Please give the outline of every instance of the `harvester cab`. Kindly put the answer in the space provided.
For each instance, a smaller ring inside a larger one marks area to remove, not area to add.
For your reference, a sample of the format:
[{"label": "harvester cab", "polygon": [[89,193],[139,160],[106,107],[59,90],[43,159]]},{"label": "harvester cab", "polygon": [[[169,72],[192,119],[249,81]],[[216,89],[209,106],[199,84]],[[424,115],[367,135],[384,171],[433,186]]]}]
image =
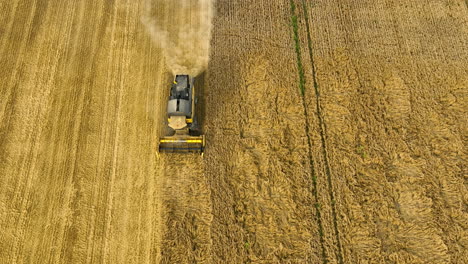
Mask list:
[{"label": "harvester cab", "polygon": [[173,83],[171,87],[170,94],[168,99],[167,110],[168,125],[171,129],[171,133],[160,139],[159,150],[161,152],[194,153],[203,153],[205,145],[205,140],[204,135],[201,135],[197,120],[195,113],[197,101],[195,95],[194,82],[194,78],[187,75],[176,75]]}]

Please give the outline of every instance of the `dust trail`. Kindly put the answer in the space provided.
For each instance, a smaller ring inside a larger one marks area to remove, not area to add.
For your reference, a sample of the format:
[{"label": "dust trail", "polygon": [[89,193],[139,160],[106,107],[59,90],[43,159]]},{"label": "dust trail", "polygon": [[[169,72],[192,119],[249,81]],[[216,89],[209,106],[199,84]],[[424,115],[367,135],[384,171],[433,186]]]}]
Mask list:
[{"label": "dust trail", "polygon": [[212,20],[214,13],[214,0],[146,0],[145,12],[142,19],[152,38],[161,48],[165,57],[167,67],[171,70],[174,75],[184,73],[196,76],[204,71],[207,67],[209,59],[209,54],[212,24]]}]

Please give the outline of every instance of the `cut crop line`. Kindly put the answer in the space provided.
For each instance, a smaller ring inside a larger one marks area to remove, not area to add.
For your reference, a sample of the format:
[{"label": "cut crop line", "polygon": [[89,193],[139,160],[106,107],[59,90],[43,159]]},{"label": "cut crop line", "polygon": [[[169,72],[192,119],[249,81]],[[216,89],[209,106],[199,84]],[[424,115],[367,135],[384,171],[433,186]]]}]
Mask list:
[{"label": "cut crop line", "polygon": [[295,49],[297,57],[297,63],[299,74],[299,86],[301,93],[303,97],[305,93],[305,78],[303,66],[301,56],[300,43],[298,31],[298,25],[297,20],[298,18],[296,14],[296,7],[293,1],[294,0],[290,0],[291,8],[291,16],[293,31],[293,35],[295,43]]},{"label": "cut crop line", "polygon": [[326,125],[322,115],[320,100],[320,95],[319,86],[317,80],[315,64],[313,56],[311,33],[310,29],[308,9],[305,0],[300,0],[302,1],[304,17],[305,17],[306,27],[308,46],[309,55],[311,66],[312,76],[316,102],[316,112],[318,117],[320,128],[320,134],[322,145],[322,152],[325,164],[325,167],[328,183],[331,206],[332,210],[333,222],[337,244],[338,250],[337,254],[338,262],[342,264],[344,263],[341,243],[338,226],[335,199],[333,188],[331,173],[331,169],[327,153],[326,135],[325,133],[326,129]]},{"label": "cut crop line", "polygon": [[307,137],[308,149],[309,149],[308,154],[309,161],[312,178],[312,183],[313,187],[312,192],[314,196],[316,203],[315,205],[316,211],[319,235],[322,252],[322,259],[323,263],[328,263],[328,259],[326,254],[322,220],[320,208],[318,201],[317,180],[316,172],[314,168],[314,161],[312,155],[312,141],[310,137],[310,128],[308,118],[307,119],[308,113],[305,98],[305,78],[301,55],[300,43],[298,29],[298,24],[296,12],[296,6],[293,0],[290,0],[291,12],[291,19],[293,31],[293,36],[295,43],[295,49],[297,57],[297,63],[299,75],[299,85],[303,107],[304,114],[305,118],[305,132]]}]

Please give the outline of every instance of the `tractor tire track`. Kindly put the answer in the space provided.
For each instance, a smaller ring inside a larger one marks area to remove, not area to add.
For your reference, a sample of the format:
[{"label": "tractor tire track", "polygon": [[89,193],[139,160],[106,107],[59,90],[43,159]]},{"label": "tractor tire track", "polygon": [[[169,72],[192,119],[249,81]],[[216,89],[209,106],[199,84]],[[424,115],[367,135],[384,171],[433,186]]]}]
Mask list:
[{"label": "tractor tire track", "polygon": [[[319,122],[319,127],[322,150],[322,152],[325,168],[328,184],[328,190],[330,198],[333,218],[333,223],[337,246],[336,256],[340,264],[344,263],[341,240],[340,239],[340,232],[338,226],[337,211],[335,201],[336,201],[334,191],[331,168],[328,157],[326,133],[326,124],[323,118],[319,86],[317,79],[316,68],[314,61],[313,45],[311,37],[311,29],[310,31],[311,22],[309,18],[309,13],[307,4],[305,0],[302,0],[302,8],[305,21],[307,40],[307,46],[311,67],[312,84],[315,92],[316,112]],[[306,110],[305,102],[306,100],[306,95],[304,95],[304,105]],[[309,116],[306,111],[306,119],[309,120]]]},{"label": "tractor tire track", "polygon": [[[304,74],[304,69],[302,65],[301,45],[300,36],[299,38],[298,17],[296,11],[296,5],[294,1],[290,0],[291,7],[291,11],[293,34],[295,45],[299,75],[299,90],[301,94],[303,110],[304,111],[305,123],[304,129],[307,136],[308,152],[308,156],[310,165],[310,169],[312,178],[312,192],[314,196],[315,200],[316,219],[317,219],[319,233],[322,252],[322,259],[323,263],[328,263],[328,259],[325,247],[325,243],[323,234],[324,230],[322,222],[321,211],[319,204],[319,197],[317,185],[317,173],[315,167],[315,163],[314,159],[312,155],[312,141],[310,136],[311,132],[309,120],[309,116],[305,96],[306,82]],[[313,82],[314,87],[316,87],[316,81],[314,77]],[[314,74],[314,66],[312,62],[312,68]]]}]

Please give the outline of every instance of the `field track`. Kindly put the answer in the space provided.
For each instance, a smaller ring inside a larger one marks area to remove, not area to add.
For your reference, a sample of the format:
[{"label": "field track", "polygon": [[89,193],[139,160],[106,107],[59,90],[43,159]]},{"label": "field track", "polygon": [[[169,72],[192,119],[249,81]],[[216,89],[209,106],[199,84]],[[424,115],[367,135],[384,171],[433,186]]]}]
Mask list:
[{"label": "field track", "polygon": [[[154,44],[141,20],[146,5],[141,1],[0,0],[0,263],[458,263],[466,263],[468,259],[467,119],[468,99],[468,8],[465,0],[442,1],[378,0],[217,0],[209,67],[197,80],[196,86],[201,95],[200,111],[208,146],[205,155],[157,155],[158,139],[164,132],[165,103],[171,78],[160,49]],[[171,17],[171,11],[160,8],[157,14],[169,28],[179,26]]]}]

